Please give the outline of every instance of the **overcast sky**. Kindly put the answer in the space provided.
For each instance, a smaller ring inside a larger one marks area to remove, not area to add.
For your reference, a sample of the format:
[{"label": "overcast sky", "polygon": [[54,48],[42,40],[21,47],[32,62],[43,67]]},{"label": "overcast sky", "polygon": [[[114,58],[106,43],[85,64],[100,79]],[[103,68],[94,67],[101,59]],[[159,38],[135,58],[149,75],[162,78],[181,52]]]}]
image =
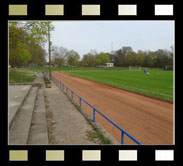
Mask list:
[{"label": "overcast sky", "polygon": [[55,27],[55,30],[51,34],[51,40],[54,46],[61,46],[65,47],[70,50],[74,50],[78,52],[81,57],[92,49],[96,49],[98,53],[101,52],[111,52],[111,44],[113,41],[113,50],[119,49],[123,46],[131,46],[134,51],[141,50],[150,50],[154,51],[158,49],[170,49],[170,46],[174,45],[174,21],[56,21],[52,23]]}]

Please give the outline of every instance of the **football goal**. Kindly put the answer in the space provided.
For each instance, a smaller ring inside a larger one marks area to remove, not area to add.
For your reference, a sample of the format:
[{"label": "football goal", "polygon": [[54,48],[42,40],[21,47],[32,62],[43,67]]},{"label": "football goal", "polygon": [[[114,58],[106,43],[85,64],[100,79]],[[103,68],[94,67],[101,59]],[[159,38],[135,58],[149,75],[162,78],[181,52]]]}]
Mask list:
[{"label": "football goal", "polygon": [[173,65],[166,65],[164,69],[167,70],[173,70]]},{"label": "football goal", "polygon": [[141,66],[129,66],[129,70],[132,71],[141,71],[142,67],[141,69]]}]

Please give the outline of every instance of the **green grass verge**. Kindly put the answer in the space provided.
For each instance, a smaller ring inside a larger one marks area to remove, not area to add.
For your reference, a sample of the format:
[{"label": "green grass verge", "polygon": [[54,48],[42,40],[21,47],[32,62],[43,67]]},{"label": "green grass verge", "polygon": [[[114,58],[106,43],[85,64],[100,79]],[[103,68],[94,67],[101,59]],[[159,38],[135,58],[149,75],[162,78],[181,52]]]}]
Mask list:
[{"label": "green grass verge", "polygon": [[93,131],[92,132],[88,132],[87,135],[87,136],[89,139],[90,140],[94,141],[99,139],[100,140],[100,144],[111,144],[112,143],[110,139],[105,137],[97,127],[91,126],[93,127]]},{"label": "green grass verge", "polygon": [[33,69],[11,69],[11,71],[9,71],[9,83],[30,83],[34,81],[35,77],[34,72],[37,70]]}]

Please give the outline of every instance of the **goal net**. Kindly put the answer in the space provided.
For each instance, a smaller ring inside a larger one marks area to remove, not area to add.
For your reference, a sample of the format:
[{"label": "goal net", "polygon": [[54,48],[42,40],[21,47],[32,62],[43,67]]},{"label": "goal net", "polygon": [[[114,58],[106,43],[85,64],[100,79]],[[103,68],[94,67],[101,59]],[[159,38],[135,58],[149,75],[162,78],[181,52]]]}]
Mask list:
[{"label": "goal net", "polygon": [[173,65],[166,65],[164,69],[167,70],[173,70]]},{"label": "goal net", "polygon": [[132,71],[141,71],[141,66],[129,66],[129,70]]}]

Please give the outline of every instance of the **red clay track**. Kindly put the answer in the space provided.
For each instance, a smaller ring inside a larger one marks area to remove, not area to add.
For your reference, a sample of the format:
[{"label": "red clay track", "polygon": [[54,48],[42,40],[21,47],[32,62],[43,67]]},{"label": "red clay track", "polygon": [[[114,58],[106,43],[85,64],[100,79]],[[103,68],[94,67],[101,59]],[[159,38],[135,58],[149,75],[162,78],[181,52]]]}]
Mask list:
[{"label": "red clay track", "polygon": [[[84,79],[72,76],[58,72],[52,72],[53,75],[67,86],[107,116],[126,131],[138,140],[143,144],[173,144],[173,104],[166,102],[154,99],[133,93],[123,90],[98,83]],[[106,120],[102,117],[96,113],[96,120],[115,138],[120,142],[121,138],[121,132]],[[136,144],[126,136],[125,137],[124,144]],[[83,105],[88,111],[92,116],[92,110],[85,105]]]}]

